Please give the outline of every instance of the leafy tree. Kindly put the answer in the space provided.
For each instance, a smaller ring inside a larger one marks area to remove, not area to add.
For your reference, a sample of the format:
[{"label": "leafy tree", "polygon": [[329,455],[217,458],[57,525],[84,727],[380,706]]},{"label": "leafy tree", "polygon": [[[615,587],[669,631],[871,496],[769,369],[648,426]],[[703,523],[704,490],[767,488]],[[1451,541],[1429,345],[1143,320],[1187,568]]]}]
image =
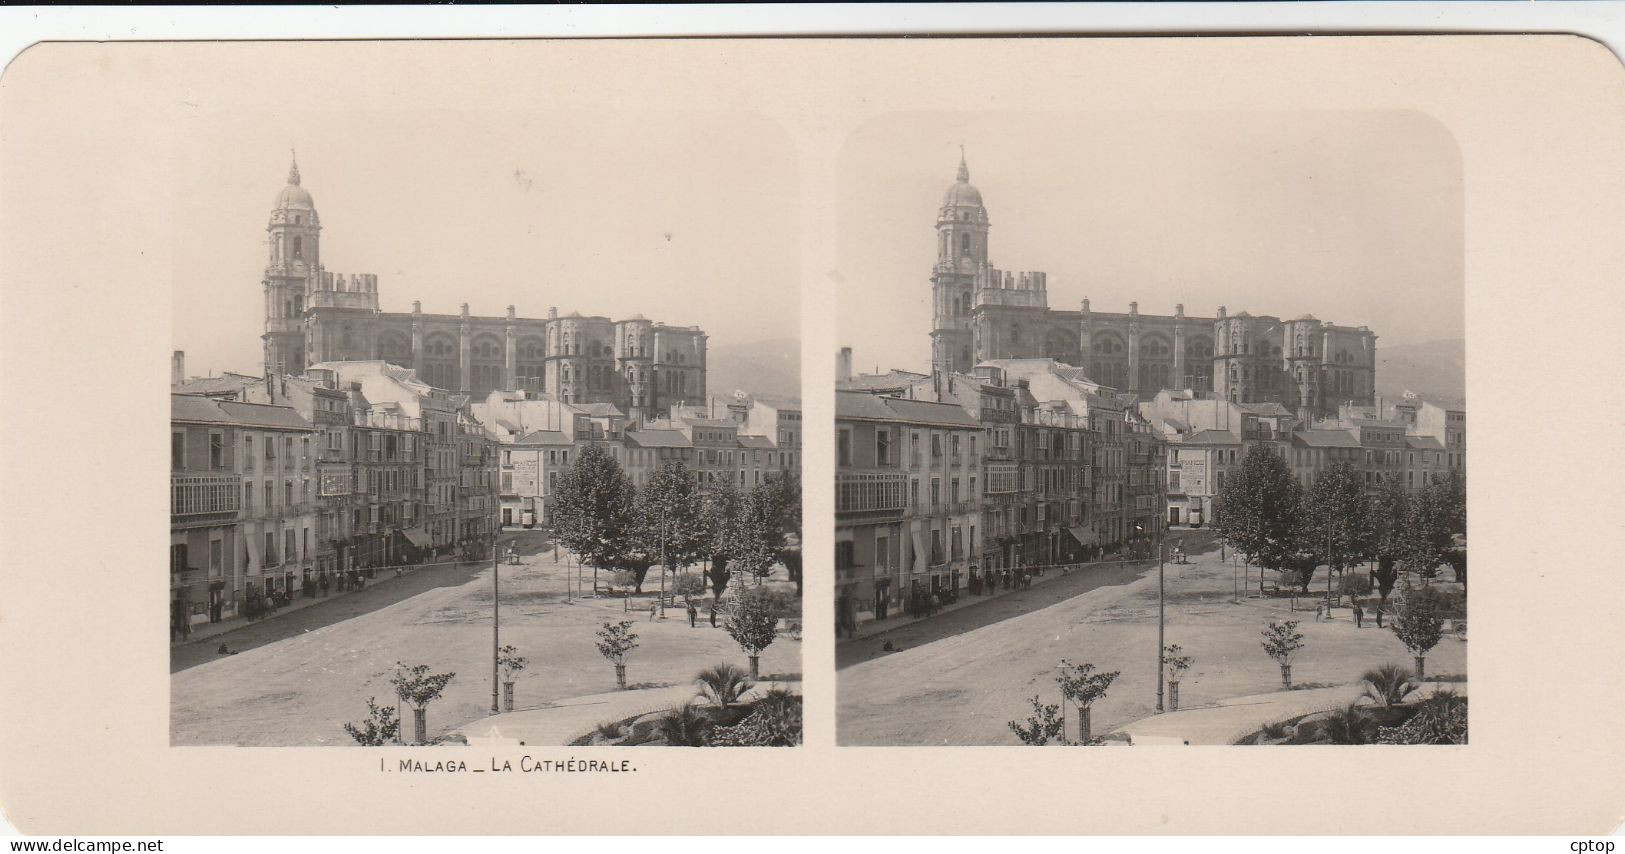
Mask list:
[{"label": "leafy tree", "polygon": [[1283,622],[1271,622],[1262,632],[1262,646],[1268,656],[1275,660],[1281,669],[1283,690],[1291,690],[1291,662],[1294,655],[1304,647],[1304,636],[1296,630],[1300,621],[1290,620]]},{"label": "leafy tree", "polygon": [[1454,548],[1446,553],[1445,560],[1454,572],[1456,581],[1463,585],[1464,593],[1467,585],[1467,552],[1465,548]]},{"label": "leafy tree", "polygon": [[[1316,564],[1326,564],[1330,570],[1339,573],[1364,561],[1373,550],[1374,531],[1369,516],[1369,506],[1364,485],[1352,464],[1347,461],[1340,461],[1321,472],[1304,496],[1300,534],[1304,551],[1313,557]],[[1305,593],[1309,582],[1307,578],[1303,580]],[[1330,573],[1328,579],[1328,595],[1331,591]]]},{"label": "leafy tree", "polygon": [[732,663],[724,662],[701,671],[696,678],[703,697],[721,708],[727,708],[752,688],[753,684],[745,671]]},{"label": "leafy tree", "polygon": [[367,702],[369,712],[367,718],[359,724],[347,723],[343,724],[343,728],[360,746],[381,746],[391,743],[399,736],[400,721],[394,706],[379,707],[371,696]]},{"label": "leafy tree", "polygon": [[673,593],[684,598],[685,602],[690,601],[697,596],[702,596],[707,589],[706,580],[698,573],[685,573],[675,578],[673,585]]},{"label": "leafy tree", "polygon": [[1453,470],[1442,482],[1441,497],[1446,517],[1449,521],[1452,533],[1466,535],[1466,491],[1465,476],[1458,470]]},{"label": "leafy tree", "polygon": [[1261,446],[1255,446],[1246,452],[1241,468],[1226,483],[1219,497],[1219,512],[1214,525],[1228,544],[1246,557],[1247,561],[1277,571],[1289,568],[1292,562],[1301,558],[1300,519],[1301,489],[1282,458]]},{"label": "leafy tree", "polygon": [[597,633],[597,647],[601,654],[614,665],[618,687],[624,690],[626,686],[625,669],[626,656],[640,645],[636,642],[639,636],[632,630],[633,623],[629,621],[614,623],[605,621]]},{"label": "leafy tree", "polygon": [[1372,589],[1372,583],[1370,577],[1361,573],[1354,572],[1344,574],[1339,586],[1339,594],[1348,596],[1352,602],[1355,597],[1369,594]]},{"label": "leafy tree", "polygon": [[502,673],[502,684],[504,708],[508,711],[513,711],[513,701],[514,683],[519,673],[523,671],[528,664],[528,660],[525,656],[519,655],[517,647],[510,644],[502,646],[499,650],[498,663]]},{"label": "leafy tree", "polygon": [[1382,482],[1370,499],[1369,519],[1372,531],[1372,556],[1378,565],[1373,573],[1379,593],[1379,607],[1386,602],[1398,579],[1397,563],[1403,559],[1406,526],[1410,511],[1410,497],[1396,479],[1389,479]]},{"label": "leafy tree", "polygon": [[1090,720],[1092,703],[1104,697],[1113,682],[1120,675],[1120,671],[1094,673],[1094,665],[1087,663],[1075,665],[1063,659],[1061,673],[1056,677],[1064,699],[1073,702],[1080,711],[1080,743],[1086,745],[1092,742]]},{"label": "leafy tree", "polygon": [[1192,665],[1192,657],[1182,654],[1182,647],[1176,643],[1165,647],[1163,657],[1163,664],[1168,685],[1169,701],[1169,711],[1177,711],[1179,699],[1178,687],[1184,675]]},{"label": "leafy tree", "polygon": [[705,532],[704,555],[709,560],[708,577],[712,585],[713,597],[719,598],[726,589],[732,573],[730,566],[733,551],[737,546],[739,538],[737,531],[740,509],[744,496],[732,486],[723,486],[711,492],[707,497],[702,513],[703,527]]},{"label": "leafy tree", "polygon": [[1443,482],[1428,484],[1412,497],[1400,541],[1400,556],[1407,569],[1414,570],[1424,579],[1430,579],[1436,575],[1438,566],[1446,562],[1454,546],[1449,492],[1450,486]]},{"label": "leafy tree", "polygon": [[776,560],[785,567],[798,595],[802,594],[802,555],[801,548],[802,506],[800,478],[791,470],[779,474],[771,475],[763,484],[768,488],[769,500],[781,534],[778,544]]},{"label": "leafy tree", "polygon": [[648,483],[637,493],[633,508],[633,533],[638,552],[663,566],[663,571],[676,571],[704,559],[708,537],[703,514],[704,507],[700,490],[691,471],[680,462],[670,462],[650,476]]},{"label": "leafy tree", "polygon": [[1424,676],[1425,655],[1442,639],[1443,611],[1438,596],[1428,589],[1413,589],[1408,591],[1390,625],[1395,634],[1415,658],[1415,678],[1421,680]]},{"label": "leafy tree", "polygon": [[784,544],[784,536],[781,528],[778,490],[772,483],[764,483],[750,490],[738,507],[736,523],[730,528],[734,539],[730,549],[734,571],[746,573],[759,579],[768,575],[777,561]]},{"label": "leafy tree", "polygon": [[749,656],[751,679],[759,679],[759,656],[777,637],[777,623],[783,611],[783,605],[778,596],[766,588],[757,587],[747,590],[736,599],[724,625],[728,633]]},{"label": "leafy tree", "polygon": [[1009,727],[1025,745],[1036,746],[1043,746],[1053,739],[1064,739],[1064,721],[1060,714],[1060,704],[1043,704],[1037,694],[1029,699],[1033,712],[1024,725],[1012,720],[1007,723]]},{"label": "leafy tree", "polygon": [[431,673],[429,665],[421,664],[409,668],[397,661],[397,672],[391,681],[402,701],[413,705],[415,740],[420,744],[427,743],[426,708],[429,703],[439,698],[446,687],[455,677],[455,672]]},{"label": "leafy tree", "polygon": [[631,509],[635,491],[619,465],[601,445],[589,444],[581,450],[573,465],[562,474],[557,485],[554,510],[558,541],[577,554],[584,564],[610,569],[631,568],[622,565],[630,559],[629,550],[636,542],[630,535],[632,526]]}]

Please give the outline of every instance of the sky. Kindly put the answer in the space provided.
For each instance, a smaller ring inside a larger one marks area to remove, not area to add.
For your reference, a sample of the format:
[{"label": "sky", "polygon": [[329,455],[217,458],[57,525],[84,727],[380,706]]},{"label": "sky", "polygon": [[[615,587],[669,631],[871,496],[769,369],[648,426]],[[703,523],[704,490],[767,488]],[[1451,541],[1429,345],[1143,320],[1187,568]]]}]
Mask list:
[{"label": "sky", "polygon": [[1075,311],[1087,296],[1094,311],[1126,313],[1134,300],[1142,313],[1171,315],[1181,302],[1189,315],[1212,317],[1218,308],[1291,318],[1306,313],[1343,325],[1372,327],[1381,347],[1464,336],[1462,167],[1456,141],[1447,128],[1422,112],[1186,112],[1154,113],[898,113],[874,119],[850,136],[838,157],[838,340],[854,350],[854,370],[928,369],[935,212],[955,177],[963,144],[972,182],[981,192],[990,217],[990,261],[1000,270],[1048,272],[1049,307]]},{"label": "sky", "polygon": [[382,310],[405,312],[419,299],[425,312],[456,314],[465,301],[474,315],[501,315],[512,303],[521,317],[545,317],[548,307],[620,319],[637,313],[674,325],[701,325],[714,347],[799,336],[799,167],[793,142],[776,123],[746,112],[611,112],[283,111],[208,111],[189,128],[179,156],[188,164],[175,194],[173,344],[187,353],[187,373],[260,372],[267,217],[288,176],[291,149],[296,149],[303,187],[312,194],[322,225],[322,262],[330,272],[377,274]]}]

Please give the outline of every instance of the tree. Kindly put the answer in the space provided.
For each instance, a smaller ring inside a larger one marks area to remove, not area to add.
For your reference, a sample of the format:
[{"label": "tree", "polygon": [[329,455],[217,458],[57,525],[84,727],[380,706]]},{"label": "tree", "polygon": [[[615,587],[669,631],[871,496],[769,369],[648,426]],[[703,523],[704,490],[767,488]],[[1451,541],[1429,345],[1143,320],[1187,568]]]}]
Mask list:
[{"label": "tree", "polygon": [[719,598],[726,589],[731,576],[730,561],[738,540],[737,529],[739,509],[743,502],[743,495],[732,486],[724,486],[712,492],[707,496],[702,515],[705,534],[704,553],[709,562],[708,576],[712,586],[713,598]]},{"label": "tree", "polygon": [[667,571],[676,571],[700,561],[705,557],[707,535],[702,497],[694,476],[682,462],[668,463],[650,476],[648,483],[638,491],[633,505],[632,520],[633,537],[637,544],[636,551],[662,566],[663,574]]},{"label": "tree", "polygon": [[558,541],[575,553],[584,564],[611,569],[621,568],[629,558],[628,549],[636,543],[629,535],[632,524],[631,512],[634,490],[618,464],[601,445],[590,444],[582,448],[574,463],[559,479],[554,498],[554,513]]},{"label": "tree", "polygon": [[1464,593],[1467,585],[1467,552],[1464,546],[1452,549],[1446,553],[1446,562],[1451,566],[1457,582],[1462,584]]},{"label": "tree", "polygon": [[528,662],[527,658],[518,654],[517,648],[511,644],[502,646],[499,650],[498,663],[502,672],[503,699],[505,711],[513,711],[513,688],[517,675],[524,670]]},{"label": "tree", "polygon": [[1234,477],[1228,479],[1220,495],[1218,515],[1214,525],[1228,544],[1246,557],[1247,561],[1277,571],[1288,568],[1301,554],[1299,511],[1302,491],[1282,458],[1260,445],[1247,450],[1241,467]]},{"label": "tree", "polygon": [[783,609],[779,597],[767,588],[756,587],[747,590],[739,596],[730,610],[725,626],[728,633],[749,656],[750,679],[759,679],[759,656],[777,637],[777,624]]},{"label": "tree", "polygon": [[1452,531],[1453,524],[1449,483],[1429,483],[1411,498],[1400,540],[1400,556],[1407,569],[1415,571],[1425,580],[1436,576],[1438,566],[1446,562],[1454,546]]},{"label": "tree", "polygon": [[622,621],[615,623],[605,621],[597,634],[598,640],[596,644],[600,653],[614,665],[618,688],[624,690],[626,686],[625,669],[626,656],[640,645],[636,642],[639,636],[631,630],[633,625],[632,621]]},{"label": "tree", "polygon": [[1409,515],[1410,497],[1396,479],[1390,479],[1382,482],[1370,499],[1370,511],[1368,517],[1371,526],[1372,548],[1371,556],[1376,560],[1377,566],[1373,574],[1379,593],[1379,608],[1386,603],[1398,579],[1397,564],[1403,558],[1406,521]]},{"label": "tree", "polygon": [[1120,675],[1120,671],[1095,673],[1093,664],[1087,663],[1075,665],[1063,659],[1061,673],[1056,677],[1064,699],[1073,702],[1080,712],[1080,735],[1079,744],[1088,745],[1092,743],[1090,719],[1092,703],[1104,697],[1112,683]]},{"label": "tree", "polygon": [[429,703],[439,698],[446,687],[455,677],[455,672],[431,673],[429,665],[421,664],[409,668],[397,661],[397,672],[391,681],[402,700],[413,705],[415,741],[419,744],[427,744],[426,708]]},{"label": "tree", "polygon": [[702,671],[697,675],[696,680],[700,686],[701,696],[718,706],[726,709],[754,686],[745,671],[732,663],[723,662]]},{"label": "tree", "polygon": [[685,573],[675,578],[673,584],[673,595],[682,596],[685,602],[690,602],[695,596],[702,596],[707,588],[705,580],[699,573]]},{"label": "tree", "polygon": [[1296,652],[1304,647],[1304,636],[1296,631],[1299,621],[1290,620],[1283,622],[1271,622],[1261,633],[1263,638],[1262,645],[1267,655],[1276,661],[1281,670],[1283,690],[1291,690],[1291,661]]},{"label": "tree", "polygon": [[1182,654],[1182,647],[1176,644],[1165,646],[1163,660],[1168,687],[1169,699],[1169,711],[1178,711],[1179,696],[1178,687],[1183,676],[1192,667],[1192,658]]},{"label": "tree", "polygon": [[1352,603],[1356,596],[1368,595],[1372,588],[1371,580],[1367,575],[1356,572],[1354,573],[1346,573],[1340,582],[1339,589],[1340,594],[1348,596]]},{"label": "tree", "polygon": [[1415,658],[1415,679],[1423,680],[1425,655],[1437,644],[1442,635],[1443,617],[1441,604],[1434,591],[1423,588],[1408,591],[1390,625],[1394,633]]},{"label": "tree", "polygon": [[1410,675],[1400,664],[1385,664],[1379,667],[1365,672],[1362,677],[1362,691],[1361,696],[1370,698],[1374,703],[1386,708],[1400,704],[1408,694],[1419,685],[1411,680]]},{"label": "tree", "polygon": [[398,737],[400,722],[394,706],[379,707],[372,696],[367,702],[369,712],[367,718],[359,724],[345,723],[342,728],[361,746],[382,746],[392,742]]},{"label": "tree", "polygon": [[759,579],[768,575],[777,561],[784,544],[784,536],[781,528],[778,491],[771,483],[765,483],[753,488],[746,494],[736,510],[737,518],[729,530],[733,538],[729,548],[733,571],[746,573]]},{"label": "tree", "polygon": [[1052,739],[1064,739],[1064,721],[1060,715],[1060,706],[1056,704],[1043,704],[1037,694],[1028,699],[1034,712],[1028,719],[1025,726],[1013,720],[1008,722],[1009,727],[1026,746],[1045,746]]},{"label": "tree", "polygon": [[778,543],[776,561],[785,566],[791,581],[795,584],[798,597],[802,592],[802,555],[800,542],[802,522],[801,518],[802,510],[801,487],[798,476],[791,470],[771,475],[762,484],[767,487],[769,499],[781,536]]},{"label": "tree", "polygon": [[[1313,556],[1314,563],[1328,565],[1327,593],[1331,593],[1331,572],[1341,573],[1347,568],[1363,562],[1373,550],[1373,530],[1364,485],[1351,463],[1345,460],[1338,462],[1319,473],[1311,488],[1304,495],[1300,533],[1303,550]],[[1307,593],[1309,579],[1305,578],[1302,585]]]}]

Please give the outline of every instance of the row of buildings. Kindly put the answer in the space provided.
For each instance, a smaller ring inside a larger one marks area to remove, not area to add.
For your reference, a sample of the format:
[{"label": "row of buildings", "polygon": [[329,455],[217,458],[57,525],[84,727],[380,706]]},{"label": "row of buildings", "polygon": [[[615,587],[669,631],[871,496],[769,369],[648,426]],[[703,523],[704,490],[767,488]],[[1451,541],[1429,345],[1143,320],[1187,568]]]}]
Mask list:
[{"label": "row of buildings", "polygon": [[296,376],[186,378],[177,352],[171,399],[171,592],[177,622],[217,622],[238,616],[251,598],[287,598],[316,584],[333,584],[352,571],[419,561],[428,557],[488,548],[493,530],[497,456],[482,427],[468,416],[465,401],[418,380],[411,371],[379,362],[323,362]]},{"label": "row of buildings", "polygon": [[1079,369],[1046,359],[989,360],[968,373],[850,375],[849,353],[844,350],[837,395],[836,556],[838,618],[848,627],[915,608],[922,597],[952,595],[1032,568],[1075,563],[1152,541],[1164,508],[1165,444],[1130,400],[1086,378]]},{"label": "row of buildings", "polygon": [[770,477],[799,472],[802,437],[800,408],[795,402],[736,397],[699,406],[678,403],[660,418],[637,420],[610,403],[571,404],[528,391],[495,391],[480,400],[448,392],[419,379],[413,370],[381,361],[318,362],[299,375],[184,378],[183,356],[177,352],[172,386],[171,591],[176,625],[217,622],[239,616],[250,599],[289,597],[323,583],[334,584],[353,571],[417,562],[439,555],[484,556],[501,527],[547,527],[558,479],[588,444],[606,447],[638,487],[667,462],[683,462],[703,488],[752,487]]}]

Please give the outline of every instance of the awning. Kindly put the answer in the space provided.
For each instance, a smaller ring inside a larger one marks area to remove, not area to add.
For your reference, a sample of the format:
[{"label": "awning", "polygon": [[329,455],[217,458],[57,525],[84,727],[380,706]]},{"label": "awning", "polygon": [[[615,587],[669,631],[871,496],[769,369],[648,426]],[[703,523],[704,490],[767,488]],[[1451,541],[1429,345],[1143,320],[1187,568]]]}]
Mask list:
[{"label": "awning", "polygon": [[1095,544],[1095,538],[1094,533],[1090,528],[1084,527],[1072,527],[1067,529],[1074,539],[1081,545],[1091,545]]},{"label": "awning", "polygon": [[432,543],[431,537],[422,526],[404,530],[401,533],[414,545],[421,548],[429,547]]}]

